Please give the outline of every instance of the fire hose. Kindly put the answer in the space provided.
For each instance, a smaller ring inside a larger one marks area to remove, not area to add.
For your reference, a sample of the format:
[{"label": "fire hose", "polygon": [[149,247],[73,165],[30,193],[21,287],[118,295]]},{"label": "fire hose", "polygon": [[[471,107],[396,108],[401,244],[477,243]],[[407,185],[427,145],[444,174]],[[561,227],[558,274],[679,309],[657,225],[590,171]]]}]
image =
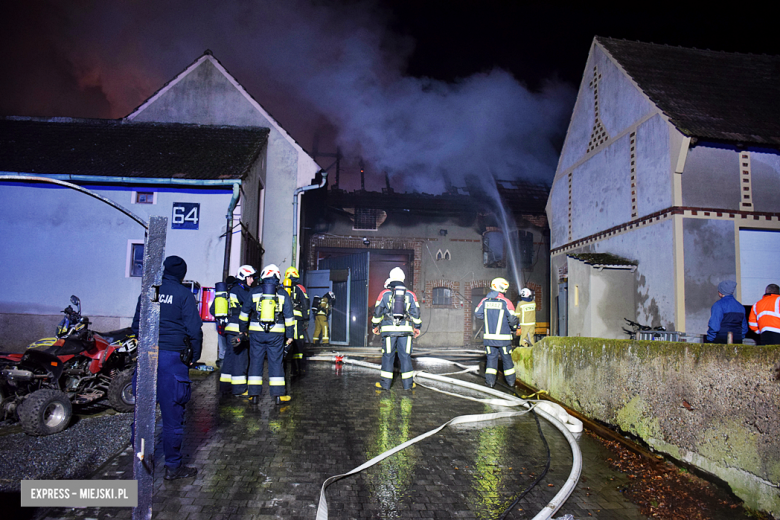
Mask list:
[{"label": "fire hose", "polygon": [[[458,416],[431,430],[401,444],[375,457],[347,473],[331,476],[322,485],[316,520],[328,520],[328,508],[326,496],[326,488],[334,482],[348,476],[358,473],[388,457],[416,443],[441,431],[448,426],[460,424],[485,422],[508,417],[516,417],[532,411],[547,420],[561,432],[569,443],[572,453],[572,467],[568,478],[555,496],[532,520],[548,520],[559,509],[572,493],[579,479],[582,467],[582,456],[574,434],[582,431],[582,424],[579,420],[568,415],[561,406],[545,401],[528,401],[501,391],[443,375],[433,374],[423,371],[415,371],[413,377],[415,382],[428,389],[494,406],[515,407],[525,407],[523,411],[503,412]],[[436,381],[458,386],[492,396],[485,399],[465,396],[423,384],[420,380]],[[312,361],[324,361],[345,363],[377,370],[381,369],[380,365],[352,359],[341,354],[314,356],[308,359]],[[470,367],[449,361],[463,369],[460,373],[477,371],[478,367]]]}]

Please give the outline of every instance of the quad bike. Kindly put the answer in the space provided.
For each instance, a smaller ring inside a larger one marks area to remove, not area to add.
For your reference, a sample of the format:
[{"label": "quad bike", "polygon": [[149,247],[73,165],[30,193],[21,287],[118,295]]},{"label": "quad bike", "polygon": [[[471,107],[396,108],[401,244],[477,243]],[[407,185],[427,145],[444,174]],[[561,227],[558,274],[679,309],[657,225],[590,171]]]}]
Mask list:
[{"label": "quad bike", "polygon": [[623,327],[623,331],[629,336],[629,339],[638,339],[640,332],[653,331],[666,331],[666,327],[660,326],[652,327],[635,322],[625,318],[624,319],[628,324],[631,328],[630,330]]},{"label": "quad bike", "polygon": [[81,405],[105,398],[117,412],[132,412],[135,404],[132,386],[132,378],[137,356],[137,339],[130,328],[103,333],[90,330],[88,318],[81,315],[80,300],[75,296],[71,296],[70,302],[77,307],[75,311],[70,305],[62,312],[66,315],[57,327],[57,338],[45,338],[30,345],[24,353],[0,353],[0,415],[3,419],[18,420],[26,434],[37,436],[49,435],[64,430],[70,422],[73,405]]}]

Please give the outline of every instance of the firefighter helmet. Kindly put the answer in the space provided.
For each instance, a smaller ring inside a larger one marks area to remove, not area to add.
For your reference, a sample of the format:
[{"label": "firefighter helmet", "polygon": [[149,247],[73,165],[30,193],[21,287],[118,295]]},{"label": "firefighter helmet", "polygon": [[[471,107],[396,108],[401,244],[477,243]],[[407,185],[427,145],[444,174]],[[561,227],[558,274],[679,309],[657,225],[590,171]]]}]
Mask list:
[{"label": "firefighter helmet", "polygon": [[509,283],[506,279],[502,278],[495,278],[491,283],[491,289],[503,293],[509,288]]},{"label": "firefighter helmet", "polygon": [[300,278],[299,272],[297,268],[290,266],[285,272],[285,278],[296,279]]},{"label": "firefighter helmet", "polygon": [[331,291],[330,291],[324,296],[327,296],[331,302],[333,302],[337,299],[336,298],[335,294]]},{"label": "firefighter helmet", "polygon": [[528,288],[523,288],[520,292],[520,297],[523,298],[530,298],[533,294],[533,292]]},{"label": "firefighter helmet", "polygon": [[264,279],[268,278],[275,277],[279,280],[281,280],[281,273],[278,267],[274,264],[270,264],[263,268],[261,274],[261,278]]},{"label": "firefighter helmet", "polygon": [[389,278],[390,281],[395,281],[404,282],[405,280],[405,274],[403,270],[399,267],[395,267],[390,271]]},{"label": "firefighter helmet", "polygon": [[244,282],[247,277],[252,277],[256,274],[256,270],[250,265],[242,265],[238,270],[236,277],[239,281]]}]

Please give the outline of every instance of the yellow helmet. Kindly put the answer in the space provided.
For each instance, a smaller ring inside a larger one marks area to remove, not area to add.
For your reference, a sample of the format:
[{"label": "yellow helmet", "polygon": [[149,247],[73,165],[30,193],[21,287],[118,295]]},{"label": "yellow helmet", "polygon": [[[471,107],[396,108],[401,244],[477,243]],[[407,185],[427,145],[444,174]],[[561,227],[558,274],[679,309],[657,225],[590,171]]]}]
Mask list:
[{"label": "yellow helmet", "polygon": [[285,278],[300,278],[299,272],[297,268],[290,266],[285,272]]},{"label": "yellow helmet", "polygon": [[491,283],[491,289],[503,293],[509,288],[509,283],[506,279],[502,278],[495,278]]}]

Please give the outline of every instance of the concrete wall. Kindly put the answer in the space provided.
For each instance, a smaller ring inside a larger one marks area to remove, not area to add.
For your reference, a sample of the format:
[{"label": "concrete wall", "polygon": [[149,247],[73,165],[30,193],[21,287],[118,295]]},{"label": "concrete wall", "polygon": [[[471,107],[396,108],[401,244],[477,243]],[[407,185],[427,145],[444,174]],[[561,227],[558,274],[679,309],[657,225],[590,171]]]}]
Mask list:
[{"label": "concrete wall", "polygon": [[[127,277],[129,240],[144,241],[144,229],[124,214],[96,199],[70,189],[46,185],[3,183],[0,187],[0,228],[4,230],[4,246],[0,251],[0,284],[3,288],[3,297],[0,303],[0,327],[3,331],[2,347],[16,350],[41,337],[52,336],[71,295],[75,294],[82,300],[82,313],[94,321],[96,330],[110,330],[130,325],[140,289],[140,277]],[[147,221],[151,215],[167,216],[169,221],[165,254],[182,256],[188,264],[187,278],[211,287],[221,278],[224,249],[225,214],[232,194],[228,189],[175,189],[152,186],[119,187],[93,186],[92,190],[120,204]],[[199,230],[175,230],[170,227],[173,202],[200,202]],[[156,204],[131,204],[133,190],[156,191]]]},{"label": "concrete wall", "polygon": [[685,308],[686,332],[704,334],[707,330],[711,307],[718,298],[717,285],[725,279],[738,281],[736,272],[735,223],[729,220],[714,220],[686,218],[683,222],[684,259],[685,271]]},{"label": "concrete wall", "polygon": [[777,196],[780,191],[780,156],[776,151],[762,150],[752,150],[750,154],[752,190],[752,195],[755,211],[766,212],[780,213],[780,197]]},{"label": "concrete wall", "polygon": [[773,367],[780,362],[780,347],[762,347],[742,345],[710,345],[641,341],[626,341],[557,337],[546,339],[531,348],[515,349],[513,354],[518,377],[534,387],[547,390],[551,397],[595,420],[611,425],[639,438],[657,451],[693,465],[724,480],[749,507],[780,515],[780,438],[776,433],[777,418],[780,414],[780,386],[774,378]]},{"label": "concrete wall", "polygon": [[613,269],[599,270],[577,259],[568,258],[568,266],[569,278],[572,282],[569,286],[568,300],[569,320],[569,336],[609,338],[625,338],[622,328],[627,325],[622,318],[635,319],[629,314],[635,307],[635,274],[629,270]]}]

